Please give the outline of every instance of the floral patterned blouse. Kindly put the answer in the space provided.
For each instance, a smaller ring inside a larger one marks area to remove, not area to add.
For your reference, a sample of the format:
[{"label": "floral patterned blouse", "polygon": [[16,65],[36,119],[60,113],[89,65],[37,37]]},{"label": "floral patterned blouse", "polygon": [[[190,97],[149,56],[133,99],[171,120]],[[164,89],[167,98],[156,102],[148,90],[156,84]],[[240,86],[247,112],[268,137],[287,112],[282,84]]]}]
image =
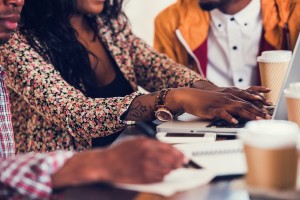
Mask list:
[{"label": "floral patterned blouse", "polygon": [[[88,98],[80,91],[69,85],[51,63],[46,62],[28,43],[23,35],[16,31],[8,43],[0,48],[2,62],[7,74],[7,84],[10,89],[10,96],[12,111],[13,128],[14,128],[17,153],[32,152],[47,152],[61,149],[82,151],[91,148],[91,139],[109,135],[124,128],[127,124],[119,118],[128,108],[134,98],[141,94],[136,92],[124,97],[108,98]],[[139,85],[150,91],[156,91],[168,87],[172,88],[177,87],[189,86],[196,81],[202,79],[199,75],[183,66],[176,63],[164,55],[159,53],[133,34],[130,28],[124,19],[113,20],[113,29],[119,33],[113,34],[111,28],[104,24],[103,20],[99,17],[97,21],[99,28],[99,36],[119,67],[124,76],[135,91]],[[118,32],[125,24],[126,28],[122,31]]]}]

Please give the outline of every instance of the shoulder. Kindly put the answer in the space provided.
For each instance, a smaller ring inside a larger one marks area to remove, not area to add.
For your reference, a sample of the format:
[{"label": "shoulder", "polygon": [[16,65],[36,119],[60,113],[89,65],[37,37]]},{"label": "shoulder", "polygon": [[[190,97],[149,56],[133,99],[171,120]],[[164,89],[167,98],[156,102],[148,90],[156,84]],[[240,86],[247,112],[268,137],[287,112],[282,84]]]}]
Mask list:
[{"label": "shoulder", "polygon": [[97,24],[99,28],[99,30],[105,31],[109,33],[109,32],[120,33],[120,32],[127,33],[131,31],[131,29],[130,25],[126,16],[122,14],[120,14],[117,18],[111,19],[108,21],[104,19],[100,16],[97,16],[96,19]]},{"label": "shoulder", "polygon": [[[265,0],[261,0],[262,10],[268,10],[270,8],[275,8],[276,12],[283,12],[288,15],[290,13],[288,12],[293,12],[295,7],[298,9],[300,9],[298,8],[300,4],[300,0],[284,0],[286,1],[278,0],[271,0],[273,1]],[[298,11],[300,10],[296,10]]]},{"label": "shoulder", "polygon": [[31,61],[43,59],[37,51],[30,45],[25,36],[18,31],[17,31],[12,34],[12,35],[10,39],[5,45],[1,46],[1,54],[4,58],[3,59],[7,61],[8,60],[20,63],[21,62],[26,60],[27,61],[31,62]]},{"label": "shoulder", "polygon": [[193,21],[202,21],[207,18],[208,12],[203,11],[199,6],[199,0],[177,0],[175,3],[164,9],[164,10],[159,13],[155,19],[155,24],[156,28],[162,28],[175,29],[182,25],[186,25],[186,23],[190,24],[192,20]]},{"label": "shoulder", "polygon": [[182,9],[181,4],[178,0],[177,2],[169,6],[160,12],[155,18],[155,24],[156,26],[160,26],[164,27],[167,24],[171,24],[171,23],[175,25],[175,24],[179,24],[180,18],[180,12],[182,12]]},{"label": "shoulder", "polygon": [[30,55],[30,46],[29,46],[27,41],[23,35],[18,31],[15,31],[11,36],[11,37],[8,42],[1,46],[0,48],[1,54],[1,58],[3,62],[3,66],[6,68],[8,64],[13,64],[17,61],[21,61],[20,62],[28,56],[25,55]]},{"label": "shoulder", "polygon": [[293,10],[293,12],[297,12],[297,16],[299,14],[300,10],[300,0],[290,0],[291,4],[290,3],[291,7],[290,5],[291,10]]},{"label": "shoulder", "polygon": [[27,41],[23,35],[18,31],[17,31],[15,32],[14,32],[8,42],[2,46],[1,47],[1,51],[2,53],[5,52],[13,50],[20,50],[24,48],[24,46],[28,45],[27,44]]}]

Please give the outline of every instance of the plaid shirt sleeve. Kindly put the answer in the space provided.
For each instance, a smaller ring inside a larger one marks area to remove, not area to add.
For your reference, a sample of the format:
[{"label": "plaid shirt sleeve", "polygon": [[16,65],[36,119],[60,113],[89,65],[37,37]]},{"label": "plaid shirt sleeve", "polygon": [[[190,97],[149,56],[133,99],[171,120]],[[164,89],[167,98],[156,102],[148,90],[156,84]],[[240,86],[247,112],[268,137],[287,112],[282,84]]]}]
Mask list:
[{"label": "plaid shirt sleeve", "polygon": [[14,137],[13,132],[9,102],[9,98],[7,89],[4,82],[5,77],[5,73],[3,69],[0,64],[0,151],[1,155],[0,157],[4,159],[15,155]]},{"label": "plaid shirt sleeve", "polygon": [[74,152],[58,151],[46,154],[38,153],[31,153],[17,156],[13,158],[9,158],[3,161],[0,160],[0,199],[49,199],[52,191],[51,175],[55,173],[63,166],[66,161],[74,155]]}]

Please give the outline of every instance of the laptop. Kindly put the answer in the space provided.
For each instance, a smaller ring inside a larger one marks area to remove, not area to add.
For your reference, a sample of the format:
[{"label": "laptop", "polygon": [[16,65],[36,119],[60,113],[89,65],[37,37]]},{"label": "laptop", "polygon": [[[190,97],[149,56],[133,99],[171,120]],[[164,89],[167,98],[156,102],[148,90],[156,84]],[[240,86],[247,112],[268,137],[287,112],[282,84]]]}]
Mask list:
[{"label": "laptop", "polygon": [[[218,135],[236,135],[237,131],[244,127],[247,121],[247,120],[240,119],[238,125],[233,125],[226,121],[221,119],[213,120],[204,120],[198,117],[185,113],[175,120],[163,123],[157,126],[157,132],[178,133],[192,133],[199,134],[214,133]],[[300,33],[297,40],[297,41],[287,73],[284,83],[281,89],[279,100],[277,104],[274,108],[274,112],[271,119],[283,120],[287,120],[287,115],[285,97],[283,93],[284,89],[288,88],[289,84],[295,82],[300,82]]]}]

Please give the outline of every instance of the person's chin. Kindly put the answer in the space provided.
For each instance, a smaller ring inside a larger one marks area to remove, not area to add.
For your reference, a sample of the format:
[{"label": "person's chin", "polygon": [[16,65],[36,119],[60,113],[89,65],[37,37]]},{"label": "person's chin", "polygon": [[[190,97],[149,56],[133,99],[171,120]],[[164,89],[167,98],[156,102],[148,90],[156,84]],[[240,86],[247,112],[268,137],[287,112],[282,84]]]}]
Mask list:
[{"label": "person's chin", "polygon": [[99,10],[98,8],[98,10],[94,10],[87,13],[87,14],[91,16],[95,16],[101,14],[103,11],[103,9]]},{"label": "person's chin", "polygon": [[220,3],[218,2],[203,3],[200,2],[199,5],[201,9],[206,11],[210,11],[219,7]]},{"label": "person's chin", "polygon": [[99,6],[100,5],[96,6],[90,9],[89,12],[90,15],[98,15],[103,12],[104,8],[104,6],[103,5]]}]

